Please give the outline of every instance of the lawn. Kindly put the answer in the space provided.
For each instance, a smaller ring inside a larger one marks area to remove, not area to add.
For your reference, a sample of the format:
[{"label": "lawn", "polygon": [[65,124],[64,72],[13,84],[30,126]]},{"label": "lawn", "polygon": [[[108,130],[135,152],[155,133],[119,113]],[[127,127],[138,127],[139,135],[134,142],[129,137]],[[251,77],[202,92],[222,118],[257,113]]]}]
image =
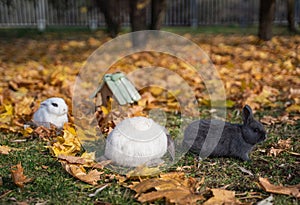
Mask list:
[{"label": "lawn", "polygon": [[[273,195],[275,204],[299,204],[299,199],[292,195],[274,194],[264,190],[259,181],[261,177],[269,180],[272,184],[284,187],[300,184],[300,166],[299,162],[300,146],[299,138],[300,128],[300,80],[300,36],[286,33],[281,27],[275,29],[275,37],[270,42],[262,42],[255,37],[255,29],[244,30],[234,27],[229,28],[213,27],[205,30],[201,28],[196,30],[179,28],[166,28],[165,30],[177,33],[193,41],[205,51],[213,62],[223,81],[227,99],[227,109],[226,120],[235,123],[242,123],[240,111],[243,105],[249,104],[255,112],[254,116],[263,123],[267,132],[267,140],[257,145],[250,155],[251,161],[244,162],[237,159],[225,158],[211,158],[199,161],[197,156],[189,153],[163,172],[183,172],[186,177],[190,177],[198,182],[196,193],[205,197],[197,203],[202,203],[213,196],[209,190],[216,188],[235,192],[235,198],[245,204],[253,204]],[[52,135],[48,138],[24,132],[22,124],[30,119],[42,100],[54,96],[63,97],[71,108],[72,91],[76,76],[90,55],[100,46],[111,39],[101,30],[95,32],[79,29],[62,30],[50,29],[44,33],[39,33],[34,30],[14,29],[0,29],[0,75],[1,79],[0,86],[0,143],[13,149],[7,154],[0,154],[0,204],[140,204],[134,191],[128,187],[132,183],[139,182],[138,178],[128,178],[124,183],[121,179],[125,177],[106,168],[100,170],[100,178],[95,185],[85,183],[68,174],[57,158],[47,148],[58,140]],[[152,108],[166,105],[168,114],[173,117],[168,118],[166,126],[174,137],[177,133],[180,120],[173,98],[156,89],[142,90],[149,102],[145,106],[145,112]],[[137,56],[129,56],[116,63],[115,67],[120,66],[127,70],[155,62],[159,67],[171,67],[180,71],[182,67],[174,57],[142,53]],[[209,97],[206,92],[203,82],[194,81],[192,77],[184,76],[194,89],[199,105],[200,116],[207,119],[211,114]],[[11,176],[11,168],[19,163],[23,166],[25,176],[31,180],[22,187],[16,186]],[[104,185],[108,185],[94,196],[88,196]],[[150,203],[163,204],[167,203],[165,199],[160,199]],[[13,112],[8,116],[8,106],[12,106]],[[71,109],[69,114],[72,122]]]}]

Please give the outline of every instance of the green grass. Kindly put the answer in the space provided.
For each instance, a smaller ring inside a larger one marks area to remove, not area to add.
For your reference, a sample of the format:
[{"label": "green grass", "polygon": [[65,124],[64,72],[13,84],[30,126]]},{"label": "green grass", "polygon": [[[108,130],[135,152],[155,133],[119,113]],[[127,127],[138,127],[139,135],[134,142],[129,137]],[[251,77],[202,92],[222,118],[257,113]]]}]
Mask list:
[{"label": "green grass", "polygon": [[[117,183],[116,179],[109,177],[114,173],[106,169],[98,185],[109,184],[108,186],[94,197],[87,196],[95,191],[99,187],[94,187],[86,184],[72,177],[65,171],[57,160],[52,157],[45,146],[48,143],[38,138],[29,139],[25,142],[13,142],[17,139],[24,139],[19,134],[12,134],[0,133],[0,144],[12,147],[17,148],[8,155],[0,155],[0,175],[3,180],[3,184],[0,188],[0,204],[16,204],[16,202],[26,202],[30,204],[42,203],[51,204],[91,204],[103,202],[108,202],[112,204],[139,204],[134,198],[135,193],[129,189],[121,186]],[[276,157],[267,155],[265,151],[276,145],[279,139],[286,139],[290,138],[292,140],[291,149],[295,152],[299,152],[300,143],[298,137],[300,129],[300,122],[295,125],[288,125],[282,124],[266,127],[268,131],[268,139],[263,143],[258,145],[255,150],[251,153],[252,162],[243,162],[237,159],[223,158],[217,158],[207,159],[199,162],[197,156],[189,153],[174,165],[172,165],[168,171],[173,171],[180,166],[190,166],[190,168],[184,170],[187,176],[191,176],[198,179],[205,178],[205,182],[200,189],[215,188],[225,187],[229,190],[234,190],[238,195],[242,202],[246,202],[253,203],[271,195],[258,186],[258,177],[265,177],[275,184],[291,185],[300,183],[300,171],[299,158],[286,152],[282,153]],[[22,189],[13,184],[10,173],[10,167],[15,165],[20,162],[24,168],[24,174],[33,180],[26,184]],[[297,204],[298,202],[294,197],[274,194],[276,204]],[[241,122],[240,116],[236,115],[232,115],[230,121]],[[239,167],[247,169],[254,175],[252,176],[242,172]],[[156,202],[156,204],[164,204],[163,200]],[[174,120],[171,125],[178,123]],[[257,112],[256,116],[261,115]],[[231,110],[230,113],[236,113]]]}]

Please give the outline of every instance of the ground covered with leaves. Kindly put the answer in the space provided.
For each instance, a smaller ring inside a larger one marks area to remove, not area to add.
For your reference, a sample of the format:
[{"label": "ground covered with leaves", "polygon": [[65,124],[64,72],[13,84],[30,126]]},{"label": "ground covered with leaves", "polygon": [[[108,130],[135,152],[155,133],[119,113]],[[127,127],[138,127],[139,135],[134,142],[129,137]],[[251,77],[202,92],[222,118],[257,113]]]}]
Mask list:
[{"label": "ground covered with leaves", "polygon": [[[268,134],[267,140],[256,147],[251,154],[251,161],[247,162],[226,158],[216,158],[199,161],[197,156],[188,154],[162,173],[149,177],[135,177],[134,172],[152,173],[156,168],[139,167],[126,175],[120,175],[107,169],[105,163],[97,163],[92,153],[84,152],[80,145],[73,125],[72,108],[73,87],[76,76],[92,52],[104,43],[110,40],[101,30],[94,33],[82,32],[62,34],[47,33],[19,38],[5,37],[0,40],[0,122],[0,203],[9,204],[137,204],[145,202],[156,204],[172,203],[179,204],[222,204],[226,203],[237,204],[252,204],[266,199],[273,200],[274,204],[297,204],[300,196],[300,145],[299,141],[300,123],[300,35],[287,35],[275,36],[271,41],[263,42],[251,35],[225,35],[186,33],[181,34],[196,43],[208,54],[222,78],[226,91],[227,121],[241,123],[240,111],[243,105],[249,104],[255,112],[255,117],[264,124]],[[192,77],[189,72],[184,72],[187,66],[170,56],[151,53],[139,53],[125,58],[114,65],[112,70],[119,68],[125,72],[137,67],[153,65],[172,69],[183,75],[193,88],[199,105],[201,117],[211,116],[209,97],[202,82]],[[66,124],[62,132],[41,127],[24,129],[23,124],[31,120],[41,101],[54,96],[64,98],[69,106],[70,124]],[[147,116],[149,109],[163,107],[165,111],[170,113],[178,111],[179,107],[175,97],[156,87],[141,91],[142,99],[133,109],[130,116],[140,115]],[[172,117],[167,124],[171,134],[176,133],[177,119]],[[103,128],[108,132],[118,121],[108,120],[108,126]]]}]

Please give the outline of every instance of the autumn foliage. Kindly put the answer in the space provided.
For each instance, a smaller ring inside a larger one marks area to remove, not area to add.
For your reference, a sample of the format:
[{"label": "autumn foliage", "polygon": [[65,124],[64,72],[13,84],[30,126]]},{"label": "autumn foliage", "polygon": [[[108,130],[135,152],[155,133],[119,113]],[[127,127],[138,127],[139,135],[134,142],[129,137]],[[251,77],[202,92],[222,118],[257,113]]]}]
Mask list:
[{"label": "autumn foliage", "polygon": [[[1,132],[14,132],[19,133],[25,138],[38,137],[46,141],[50,153],[59,160],[66,171],[77,179],[92,185],[97,185],[103,173],[103,167],[111,162],[97,163],[93,153],[83,152],[80,142],[73,124],[72,105],[73,88],[76,77],[89,55],[98,47],[110,39],[100,34],[96,37],[83,37],[78,40],[59,40],[50,38],[45,40],[18,39],[13,42],[1,41],[0,54],[0,121]],[[282,123],[295,124],[299,120],[300,106],[300,36],[286,36],[274,37],[271,41],[261,42],[254,36],[208,36],[187,34],[183,36],[189,38],[200,46],[210,57],[221,77],[225,88],[227,97],[226,106],[230,108],[235,107],[239,108],[248,103],[256,111],[270,110],[279,111],[279,115],[269,116],[262,116],[261,121],[267,125]],[[143,202],[165,199],[171,203],[182,204],[194,203],[199,200],[208,204],[221,203],[240,204],[233,191],[228,191],[221,189],[207,189],[200,193],[199,188],[203,182],[192,177],[187,177],[180,172],[162,174],[153,178],[134,178],[130,175],[115,177],[123,180],[120,184],[130,179],[132,183],[127,182],[123,185],[135,191],[137,200]],[[187,65],[172,56],[162,54],[142,52],[128,56],[112,66],[111,71],[120,69],[125,72],[136,68],[154,65],[174,70],[180,73],[193,89],[197,100],[200,106],[210,107],[210,100],[205,88],[205,84],[199,79],[194,78],[188,70]],[[70,110],[69,115],[70,123],[66,124],[62,132],[58,134],[55,129],[47,129],[40,127],[28,127],[24,129],[23,125],[31,120],[41,101],[53,96],[65,98]],[[164,106],[164,110],[168,112],[176,111],[180,108],[173,95],[169,94],[158,88],[153,87],[141,91],[142,99],[133,109],[130,115],[142,115],[147,116],[147,111],[155,108]],[[288,187],[272,185],[267,179],[260,178],[259,182],[265,191],[286,194],[299,198],[299,186]],[[19,164],[11,168],[11,172],[14,183],[21,188],[31,180],[24,175],[22,166]],[[267,154],[275,156],[289,149],[287,140],[280,144]],[[15,151],[11,147],[0,145],[0,154],[6,155]],[[140,172],[151,172],[146,168],[142,168]],[[292,152],[295,156],[300,153]],[[119,121],[113,121],[115,125]]]}]

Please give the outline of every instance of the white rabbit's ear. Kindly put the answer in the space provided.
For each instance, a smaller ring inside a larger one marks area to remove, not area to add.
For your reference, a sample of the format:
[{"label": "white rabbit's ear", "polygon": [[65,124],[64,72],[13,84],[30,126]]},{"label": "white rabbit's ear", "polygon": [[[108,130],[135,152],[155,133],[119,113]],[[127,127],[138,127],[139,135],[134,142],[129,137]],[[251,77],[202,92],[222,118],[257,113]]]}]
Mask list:
[{"label": "white rabbit's ear", "polygon": [[40,104],[41,108],[43,106],[44,107],[48,106],[48,102],[44,101]]},{"label": "white rabbit's ear", "polygon": [[251,107],[249,105],[245,105],[243,109],[243,111],[242,115],[244,124],[246,124],[250,122],[252,119],[253,121],[253,115]]}]

